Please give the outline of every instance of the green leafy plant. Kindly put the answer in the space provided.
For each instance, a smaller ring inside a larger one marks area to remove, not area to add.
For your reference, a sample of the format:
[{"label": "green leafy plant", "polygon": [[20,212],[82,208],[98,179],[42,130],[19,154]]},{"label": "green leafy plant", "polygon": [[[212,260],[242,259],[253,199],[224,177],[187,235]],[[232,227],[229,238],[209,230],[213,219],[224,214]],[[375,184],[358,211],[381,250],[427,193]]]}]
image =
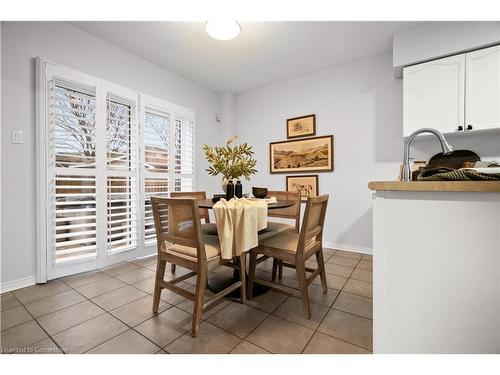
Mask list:
[{"label": "green leafy plant", "polygon": [[215,176],[221,174],[228,179],[235,179],[243,176],[247,180],[249,180],[251,175],[257,172],[255,168],[257,162],[253,157],[254,153],[251,146],[246,143],[233,146],[230,145],[236,141],[237,137],[236,136],[228,139],[225,146],[217,146],[213,147],[205,144],[203,147],[206,159],[211,165],[206,170],[210,175]]}]

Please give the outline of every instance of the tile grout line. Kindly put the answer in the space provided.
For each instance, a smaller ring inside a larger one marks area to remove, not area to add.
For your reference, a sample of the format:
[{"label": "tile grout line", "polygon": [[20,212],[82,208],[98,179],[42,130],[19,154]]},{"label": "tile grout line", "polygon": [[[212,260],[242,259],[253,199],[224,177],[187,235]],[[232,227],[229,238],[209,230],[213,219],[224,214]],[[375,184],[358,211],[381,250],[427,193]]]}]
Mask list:
[{"label": "tile grout line", "polygon": [[[126,326],[133,330],[140,335],[144,337],[158,347],[160,347],[158,345],[150,340],[132,327],[115,316],[105,309],[100,306],[90,299],[84,296],[75,289],[74,290],[96,306],[104,311],[104,313],[97,316],[100,316],[101,316],[107,313],[108,314],[119,321]],[[96,345],[90,348],[83,353],[85,353],[106,342],[122,334],[127,331],[123,331]],[[95,317],[80,323],[74,326],[70,327],[65,330],[58,333],[58,334],[68,330],[91,320],[97,317]],[[139,298],[122,305],[115,308],[118,308],[124,306],[129,303],[136,302]]]},{"label": "tile grout line", "polygon": [[[362,257],[358,260],[358,261],[348,277],[346,278],[346,282],[339,291],[339,292],[332,303],[329,309],[322,319],[321,320],[317,327],[314,331],[310,338],[302,350],[300,354],[302,354],[309,344],[314,336],[318,331],[327,315],[328,315],[333,308],[334,305],[337,300],[347,284],[355,269],[361,261]],[[348,342],[344,340],[343,340],[341,341]],[[348,343],[351,344],[353,343]]]},{"label": "tile grout line", "polygon": [[[321,320],[316,329],[312,330],[314,331],[310,338],[305,345],[300,354],[304,353],[303,352],[318,330],[326,316],[333,308],[334,304],[340,295],[348,281],[351,277],[356,268],[359,264],[363,257],[361,257],[353,268],[351,272],[347,278],[346,276],[346,282],[339,291],[337,295],[330,306],[328,306],[328,310],[324,317]],[[303,327],[311,329],[311,328],[305,326],[299,323],[290,321],[291,320],[274,315],[274,311],[275,313],[283,303],[284,304],[289,298],[294,297],[293,294],[287,294],[282,291],[270,288],[279,293],[287,295],[287,298],[281,303],[270,313],[266,312],[268,316],[252,330],[241,340],[246,342],[246,338],[262,324],[266,320],[271,316],[277,317],[289,322],[299,325]],[[368,350],[360,346],[338,338],[330,335],[326,334],[328,336],[333,337],[347,343],[358,347],[364,350]],[[259,347],[260,348],[265,350],[269,352],[267,349],[263,348],[252,342],[250,343]],[[329,259],[335,255],[335,252]],[[257,308],[256,309],[260,311],[264,311]],[[268,273],[270,272],[264,271],[262,271]],[[351,314],[357,316],[359,315],[353,314]],[[224,328],[218,327],[222,329]],[[318,304],[324,306],[324,305]]]},{"label": "tile grout line", "polygon": [[[123,305],[119,306],[114,309],[109,311],[102,309],[119,321],[127,326],[131,330],[135,332],[153,344],[160,349],[154,353],[156,353],[163,350],[169,354],[165,349],[156,343],[151,340],[140,332],[134,328],[149,320],[174,307],[180,310],[186,312],[183,310],[176,306],[185,301],[183,300],[176,304],[175,305],[159,299],[170,306],[160,313],[157,313],[153,316],[148,318],[132,327],[111,313],[113,311],[119,308],[136,301],[141,298],[146,297],[144,296],[129,302]],[[142,292],[146,293],[146,296],[152,296],[152,294],[147,293],[131,284],[125,282],[118,279],[113,276],[110,276],[126,284],[126,286],[130,286]],[[112,337],[107,340],[87,350],[85,353],[117,337],[127,331],[121,333]],[[148,268],[141,265],[137,265],[131,261],[125,261],[128,263],[134,264],[135,266],[149,270]],[[165,346],[166,347],[190,330],[188,330],[177,337],[175,339]],[[148,279],[146,277],[145,279],[134,281],[134,283]],[[92,300],[91,302],[95,304]]]},{"label": "tile grout line", "polygon": [[[248,332],[245,337],[241,338],[238,336],[222,327],[210,322],[207,319],[207,323],[209,323],[226,332],[236,337],[240,340],[240,342],[234,346],[228,354],[230,354],[241,342],[246,341],[246,338],[262,324],[268,317],[272,315],[272,313],[267,312],[249,305],[240,302],[241,305],[247,306],[256,310],[267,314],[267,315],[258,325]],[[256,346],[266,351],[267,352],[274,354],[268,350],[259,346],[259,345],[250,342],[251,344]],[[230,304],[229,304],[223,308],[216,313],[214,315],[222,311],[230,306]],[[287,300],[289,296],[286,299],[276,307],[276,309]]]},{"label": "tile grout line", "polygon": [[[131,303],[132,303],[145,296],[136,299],[128,302],[122,305],[118,306],[112,310],[108,311],[104,309],[93,301],[82,294],[75,288],[60,279],[57,279],[72,290],[76,292],[84,298],[84,301],[79,302],[54,311],[36,318],[25,308],[25,304],[20,301],[14,293],[10,292],[19,302],[21,306],[27,310],[28,313],[32,318],[41,328],[45,333],[51,341],[53,341],[58,348],[64,353],[57,342],[53,338],[40,324],[37,319],[50,314],[64,309],[75,305],[81,303],[85,302],[85,300],[89,301],[105,312],[96,316],[67,329],[57,333],[58,334],[77,326],[104,314],[107,313],[122,323],[130,329],[137,333],[149,341],[157,347],[160,347],[148,338],[143,335],[134,328],[148,320],[153,317],[148,318],[132,327],[115,316],[110,312],[112,311]],[[293,295],[286,293],[280,293],[287,296],[283,301],[274,308],[271,312],[265,311],[256,307],[249,305],[248,306],[264,313],[268,315],[257,325],[257,326],[248,333],[245,337],[241,338],[228,331],[223,328],[219,327],[215,324],[214,326],[231,335],[240,340],[229,352],[229,353],[233,350],[240,344],[248,338],[257,328],[261,326],[263,322],[269,318],[270,315],[275,316],[274,313],[283,304]],[[321,325],[327,314],[333,309],[347,313],[359,317],[370,320],[373,320],[371,319],[338,309],[334,308],[333,306],[344,289],[352,275],[363,258],[361,257],[356,264],[356,265],[351,272],[345,283],[339,292],[330,306],[328,306],[328,311],[318,325],[318,327],[314,330],[313,334],[304,347],[301,352],[302,353],[310,342],[312,338],[316,333]],[[79,286],[77,287],[79,288],[99,282],[103,281],[109,278],[112,278],[125,284],[127,284],[119,288],[95,296],[91,298],[94,298],[106,294],[125,287],[126,286],[130,286],[144,293],[144,291],[136,287],[130,283],[125,282],[115,277],[119,274],[113,276],[106,273],[102,271],[97,271],[103,273],[109,276],[104,279],[93,282]],[[178,307],[178,305],[186,301],[183,300],[174,305],[168,302],[161,300],[170,306],[166,310],[162,311],[162,313],[174,307],[178,309],[187,313],[186,311]],[[98,346],[103,344],[122,334],[127,331],[124,331],[102,342],[91,348],[86,351],[87,352]],[[365,350],[367,349],[357,345],[331,335],[325,334],[326,335],[340,340],[363,349]],[[203,322],[208,322],[206,323],[214,325],[207,320],[214,315],[231,305],[229,304],[206,319],[202,319]],[[133,264],[136,266],[151,271],[147,266],[140,265],[136,264],[131,261],[127,261],[125,262]],[[188,330],[173,340],[164,347],[166,347],[174,342],[184,335],[190,330]],[[66,292],[64,291],[59,293],[36,300],[29,303],[39,301],[45,298],[51,297]],[[253,342],[248,342],[268,352],[270,352],[266,349],[261,347]],[[355,295],[367,298],[371,297],[362,296],[355,293],[345,292]],[[136,283],[147,279],[146,277],[145,279],[133,281]],[[335,254],[334,252],[328,259],[332,258]],[[291,322],[287,318],[282,318],[286,321]],[[150,293],[145,292],[147,296],[151,296]],[[120,274],[127,273],[132,271],[126,271]],[[364,282],[364,280],[352,279]],[[166,350],[163,348],[157,351]],[[291,323],[297,324],[304,326],[295,322]],[[364,260],[370,261],[368,258]],[[280,292],[273,289],[276,292]],[[11,308],[19,307],[15,306]],[[14,326],[8,329],[16,327]],[[152,263],[148,265],[149,267]],[[11,310],[8,309],[4,311]],[[232,301],[236,303],[238,302]],[[156,314],[156,316],[160,314]],[[46,339],[42,339],[41,341]]]},{"label": "tile grout line", "polygon": [[[166,345],[162,348],[157,344],[141,333],[134,328],[153,317],[148,318],[143,321],[132,327],[111,313],[111,311],[115,310],[128,304],[132,303],[145,296],[139,298],[128,302],[122,305],[118,306],[112,310],[108,311],[102,307],[97,304],[89,298],[85,296],[76,289],[62,280],[59,280],[77,293],[81,295],[86,300],[90,302],[105,312],[98,315],[66,329],[55,334],[56,335],[66,331],[77,326],[87,322],[95,318],[103,315],[107,313],[125,325],[131,330],[135,332],[146,339],[157,347],[167,352],[165,348],[181,337],[186,334],[189,330],[181,334]],[[123,288],[126,286],[130,286],[142,292],[144,292],[133,285],[122,281],[113,276],[106,274],[110,277],[94,282],[79,286],[79,288],[85,286],[93,284],[97,282],[103,281],[109,278],[113,278],[126,284],[122,287],[115,289],[116,290]],[[106,340],[92,347],[85,351],[85,353],[113,339],[127,331],[125,331],[113,336]],[[178,305],[184,302],[185,300],[180,301],[174,305],[162,300],[170,306],[166,310],[162,311],[162,313],[166,311],[174,307],[182,311],[191,315],[193,315],[178,307]],[[240,344],[243,339],[241,339],[235,335],[229,332],[224,330],[224,331],[241,340],[230,350],[232,351],[236,346]],[[61,349],[53,337],[44,330],[48,337]],[[64,308],[74,306],[79,303],[77,303]],[[33,317],[39,326],[41,324]],[[101,294],[102,295],[114,291],[114,290]],[[151,294],[145,292],[147,296],[151,296]],[[201,320],[209,323],[208,320],[203,319]],[[54,312],[59,311],[65,309],[63,308],[55,311]],[[134,282],[142,281],[143,280],[138,280]],[[228,306],[226,306],[221,309],[222,310]],[[43,315],[43,316],[51,314],[51,313]],[[156,316],[159,315],[160,313],[154,315]],[[142,267],[143,268],[147,269],[146,267]],[[215,326],[220,329],[222,328]],[[135,266],[141,267],[137,265]],[[81,303],[86,301],[82,301]]]},{"label": "tile grout line", "polygon": [[[157,352],[162,350],[170,354],[165,348],[184,335],[189,331],[189,329],[181,334],[163,347],[160,346],[156,343],[151,340],[140,332],[134,328],[138,326],[146,321],[151,319],[155,316],[157,316],[164,312],[171,309],[171,308],[175,307],[179,310],[191,315],[193,315],[178,307],[178,305],[182,303],[187,299],[184,299],[176,304],[175,305],[162,300],[165,303],[170,306],[160,313],[156,313],[153,317],[150,317],[139,323],[133,326],[133,327],[128,324],[117,317],[110,312],[126,305],[134,302],[141,298],[146,297],[144,296],[117,307],[110,311],[104,309],[86,297],[84,296],[82,297],[86,298],[97,306],[102,309],[116,319],[127,326],[131,330],[132,330],[149,341],[156,346],[160,348]],[[100,343],[84,352],[85,353],[117,337],[127,331],[125,331],[108,339],[101,343]],[[152,295],[137,288],[133,285],[125,282],[126,286],[130,286],[142,292],[146,293],[147,296],[152,296]],[[147,269],[148,268],[135,264],[133,265]],[[143,280],[138,280],[134,282],[142,281]],[[206,321],[203,318],[202,321]],[[76,293],[78,291],[75,289]],[[122,280],[116,279],[120,281]],[[115,276],[109,276],[114,277]]]},{"label": "tile grout line", "polygon": [[[242,339],[242,341],[246,341],[246,339],[270,317],[276,310],[290,298],[290,295],[282,292],[281,293],[288,296],[279,304],[276,307],[272,312],[265,312],[269,315],[264,319],[253,329]],[[273,354],[278,354],[276,353],[272,352],[250,341],[248,341],[252,344]],[[258,309],[260,311],[264,311],[259,309]],[[279,292],[281,291],[276,291]],[[252,307],[254,306],[249,306]]]},{"label": "tile grout line", "polygon": [[[40,328],[47,336],[56,346],[60,351],[63,354],[65,354],[61,347],[60,346],[44,328],[32,314],[25,306],[19,298],[13,293],[12,293],[14,297],[18,300],[21,305],[28,313],[32,318],[32,319]],[[45,340],[45,338],[43,339],[29,345],[33,345],[44,340]],[[52,354],[56,354],[58,353],[54,353]]]},{"label": "tile grout line", "polygon": [[[15,294],[10,292],[16,299],[20,304],[28,313],[36,323],[44,332],[47,336],[61,351],[61,353],[66,354],[59,345],[52,335],[50,334],[43,328],[38,320],[38,318],[57,312],[84,302],[85,300],[90,302],[105,312],[81,322],[73,326],[54,334],[54,336],[91,320],[107,313],[118,320],[125,325],[139,334],[144,337],[158,347],[160,347],[132,327],[127,324],[116,317],[108,311],[97,304],[89,298],[88,298],[81,293],[74,287],[68,284],[61,278],[57,279],[58,280],[71,289],[45,297],[37,300],[32,301],[29,303],[40,301],[43,299],[53,297],[60,294],[64,293],[70,290],[74,291],[84,298],[84,301],[81,301],[43,315],[37,318],[35,318],[22,302]],[[116,290],[129,286],[133,287],[138,290],[141,290],[116,278],[101,271],[97,271],[105,274],[109,276],[101,280],[78,286],[79,288],[85,286],[93,284],[98,282],[103,281],[109,278],[113,278],[126,284],[126,285],[120,288],[114,289]],[[124,332],[122,332],[99,344],[89,349],[90,351],[95,347],[100,345],[118,336]],[[129,303],[135,302],[137,300],[143,297],[139,297],[139,298],[117,307],[114,309],[124,306]],[[101,294],[102,295],[113,291],[111,291]],[[169,305],[172,307],[173,307],[170,303]],[[8,328],[14,328],[15,326]],[[17,305],[13,308],[18,307]],[[139,280],[137,281],[143,281]]]},{"label": "tile grout line", "polygon": [[[348,312],[335,308],[334,305],[336,301],[344,289],[343,287],[339,292],[338,296],[337,297],[328,312],[325,316],[332,310],[342,311],[342,312],[346,313],[362,318],[373,321],[373,319],[371,319],[354,314],[350,312]],[[343,339],[324,332],[318,332],[325,335],[342,341],[355,346],[373,353],[373,351],[369,349],[363,347],[357,344],[352,343]],[[344,292],[347,293],[353,294],[358,296],[360,295],[348,292]],[[372,342],[373,340],[373,327],[372,329]],[[360,259],[358,263],[359,265],[359,262],[363,259]],[[318,326],[318,330],[319,328],[321,326]],[[351,278],[349,277],[348,281]],[[323,318],[322,322],[325,319]],[[369,297],[364,297],[367,298]]]},{"label": "tile grout line", "polygon": [[[233,333],[226,330],[226,329],[208,321],[208,320],[210,317],[205,321],[210,324],[211,324],[227,333],[228,333],[237,338],[240,340],[235,346],[230,349],[228,353],[224,353],[227,354],[231,354],[232,351],[239,345],[244,341],[244,338],[241,338]],[[223,307],[223,308],[212,315],[210,316],[213,316],[221,312],[227,308],[231,305],[232,302],[237,303],[233,301],[231,301],[231,303],[230,303]],[[245,336],[246,337],[249,335]]]}]

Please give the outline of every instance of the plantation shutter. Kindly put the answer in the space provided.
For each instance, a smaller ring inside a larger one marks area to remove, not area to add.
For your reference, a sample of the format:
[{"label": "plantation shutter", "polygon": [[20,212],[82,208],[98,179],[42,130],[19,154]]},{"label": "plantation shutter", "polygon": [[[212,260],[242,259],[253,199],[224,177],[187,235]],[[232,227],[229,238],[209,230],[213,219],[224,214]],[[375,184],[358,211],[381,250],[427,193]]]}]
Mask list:
[{"label": "plantation shutter", "polygon": [[37,173],[37,281],[43,282],[55,278],[108,266],[126,260],[151,254],[156,237],[150,199],[154,196],[167,196],[173,189],[188,191],[194,189],[194,113],[188,109],[153,98],[83,73],[38,58],[36,68],[36,101],[37,125],[36,129]]},{"label": "plantation shutter", "polygon": [[106,104],[107,111],[106,116],[106,146],[107,212],[107,244],[108,254],[137,247],[138,231],[138,200],[139,194],[137,173],[139,164],[138,145],[138,131],[135,113],[136,109],[134,104],[121,101],[108,96]]},{"label": "plantation shutter", "polygon": [[151,196],[167,196],[169,191],[169,161],[171,139],[171,135],[169,115],[151,110],[146,110],[144,117],[144,165],[143,169],[145,198],[144,207],[144,239],[146,244],[156,241],[156,236],[151,201]]},{"label": "plantation shutter", "polygon": [[48,192],[47,196],[48,204],[48,240],[52,248],[50,261],[53,265],[97,256],[96,173],[96,103],[95,90],[91,88],[86,89],[76,88],[70,84],[53,79],[48,82],[48,105],[47,170]]},{"label": "plantation shutter", "polygon": [[194,191],[194,123],[192,119],[186,116],[176,115],[175,122],[175,130],[174,161],[174,191]]}]

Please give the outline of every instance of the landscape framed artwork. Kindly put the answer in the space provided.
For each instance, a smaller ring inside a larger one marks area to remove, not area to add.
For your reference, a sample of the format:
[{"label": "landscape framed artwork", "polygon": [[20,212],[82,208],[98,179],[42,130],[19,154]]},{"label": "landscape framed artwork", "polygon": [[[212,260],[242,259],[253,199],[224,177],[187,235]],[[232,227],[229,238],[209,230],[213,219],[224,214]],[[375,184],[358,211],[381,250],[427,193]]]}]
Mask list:
[{"label": "landscape framed artwork", "polygon": [[302,137],[310,136],[314,136],[316,133],[316,115],[314,114],[309,115],[288,119],[287,120],[287,139]]},{"label": "landscape framed artwork", "polygon": [[286,176],[286,191],[299,191],[301,194],[302,200],[306,201],[308,197],[313,197],[318,196],[318,184],[319,179],[318,175],[298,175],[294,176]]},{"label": "landscape framed artwork", "polygon": [[277,142],[270,143],[270,173],[312,172],[316,172],[333,171],[334,166],[333,153],[333,135],[324,136]]}]

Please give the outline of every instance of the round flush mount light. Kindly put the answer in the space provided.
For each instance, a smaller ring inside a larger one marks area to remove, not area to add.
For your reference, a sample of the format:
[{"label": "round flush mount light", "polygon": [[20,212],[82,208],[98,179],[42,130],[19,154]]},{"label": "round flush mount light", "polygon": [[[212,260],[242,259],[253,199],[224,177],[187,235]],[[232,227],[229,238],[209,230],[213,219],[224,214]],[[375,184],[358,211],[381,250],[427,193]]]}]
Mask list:
[{"label": "round flush mount light", "polygon": [[230,40],[235,38],[239,35],[241,28],[238,22],[234,21],[207,21],[205,25],[205,29],[208,35],[215,39],[220,40]]}]

